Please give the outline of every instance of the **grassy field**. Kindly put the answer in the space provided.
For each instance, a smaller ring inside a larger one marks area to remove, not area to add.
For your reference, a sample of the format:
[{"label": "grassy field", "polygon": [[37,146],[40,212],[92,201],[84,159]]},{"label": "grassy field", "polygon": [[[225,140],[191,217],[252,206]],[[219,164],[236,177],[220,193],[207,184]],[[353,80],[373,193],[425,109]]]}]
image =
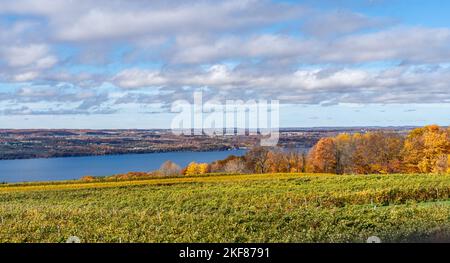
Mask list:
[{"label": "grassy field", "polygon": [[357,176],[279,174],[259,175],[224,175],[109,182],[73,182],[0,185],[0,242],[64,242],[70,236],[78,236],[82,242],[364,242],[369,236],[376,235],[385,242],[450,241],[450,175],[379,175]]}]

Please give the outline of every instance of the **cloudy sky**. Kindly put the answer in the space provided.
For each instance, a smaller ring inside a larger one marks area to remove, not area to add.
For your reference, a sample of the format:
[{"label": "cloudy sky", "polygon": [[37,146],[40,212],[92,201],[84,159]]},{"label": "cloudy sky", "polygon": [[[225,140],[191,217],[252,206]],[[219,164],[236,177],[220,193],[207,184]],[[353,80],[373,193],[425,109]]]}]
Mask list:
[{"label": "cloudy sky", "polygon": [[193,91],[202,90],[206,100],[258,99],[279,100],[281,104],[281,125],[287,127],[372,125],[377,126],[400,125],[449,124],[450,98],[450,0],[306,0],[302,1],[250,0],[209,1],[83,0],[0,0],[0,128],[168,128],[174,115],[169,106],[178,99],[192,100]]}]

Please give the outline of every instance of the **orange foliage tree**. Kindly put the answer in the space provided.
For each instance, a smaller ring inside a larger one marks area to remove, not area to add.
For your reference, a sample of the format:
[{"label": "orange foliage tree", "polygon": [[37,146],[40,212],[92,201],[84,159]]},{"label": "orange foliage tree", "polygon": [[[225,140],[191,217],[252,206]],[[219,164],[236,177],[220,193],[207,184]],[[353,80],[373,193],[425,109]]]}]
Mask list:
[{"label": "orange foliage tree", "polygon": [[312,149],[309,156],[309,167],[311,172],[320,173],[336,173],[337,164],[336,147],[335,141],[331,138],[321,138],[318,142]]},{"label": "orange foliage tree", "polygon": [[355,144],[353,156],[353,172],[358,174],[381,173],[383,174],[401,172],[401,166],[402,160],[401,156],[403,144],[403,140],[401,136],[395,133],[385,132],[370,132],[362,135],[360,134],[355,135],[354,142]]}]

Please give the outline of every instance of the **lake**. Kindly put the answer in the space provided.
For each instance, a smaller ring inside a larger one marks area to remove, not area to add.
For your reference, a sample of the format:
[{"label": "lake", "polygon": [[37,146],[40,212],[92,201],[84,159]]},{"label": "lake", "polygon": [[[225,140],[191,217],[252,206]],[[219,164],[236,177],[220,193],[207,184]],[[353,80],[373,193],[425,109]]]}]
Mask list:
[{"label": "lake", "polygon": [[6,160],[0,160],[0,182],[5,182],[9,183],[20,182],[53,181],[78,179],[85,175],[102,176],[131,172],[146,172],[158,169],[164,161],[171,160],[183,167],[193,161],[198,162],[210,162],[226,158],[229,155],[243,155],[246,150],[231,150],[229,151],[191,152],[173,152],[163,153],[133,154],[97,156],[56,158],[40,159]]}]

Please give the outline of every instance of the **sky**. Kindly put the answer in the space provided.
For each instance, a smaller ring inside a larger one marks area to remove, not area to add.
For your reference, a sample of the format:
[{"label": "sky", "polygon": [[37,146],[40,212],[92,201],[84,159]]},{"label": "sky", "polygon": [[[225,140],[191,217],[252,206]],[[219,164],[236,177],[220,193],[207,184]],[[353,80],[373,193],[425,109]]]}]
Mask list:
[{"label": "sky", "polygon": [[302,1],[260,0],[199,1],[89,0],[0,0],[0,128],[168,128],[176,113],[171,112],[171,105],[178,100],[192,101],[194,91],[203,91],[204,101],[213,100],[224,103],[228,100],[278,100],[280,104],[280,123],[281,127],[392,126],[437,124],[449,126],[450,95],[450,0],[306,0]]}]

